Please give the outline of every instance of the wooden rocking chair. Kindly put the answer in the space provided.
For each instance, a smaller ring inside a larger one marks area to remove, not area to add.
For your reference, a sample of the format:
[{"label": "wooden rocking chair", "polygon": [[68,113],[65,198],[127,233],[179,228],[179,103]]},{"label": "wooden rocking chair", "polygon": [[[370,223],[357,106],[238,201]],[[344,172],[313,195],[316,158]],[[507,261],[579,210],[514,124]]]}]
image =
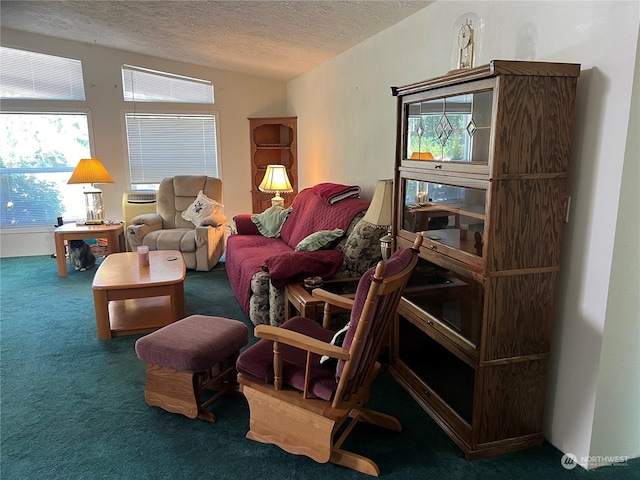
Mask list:
[{"label": "wooden rocking chair", "polygon": [[[250,429],[246,437],[259,442],[274,444],[290,453],[305,455],[320,463],[332,462],[374,476],[379,474],[378,466],[372,460],[341,448],[348,435],[360,420],[398,431],[402,430],[399,421],[391,416],[364,408],[368,400],[370,386],[381,366],[377,359],[386,341],[403,290],[417,262],[417,254],[423,238],[419,235],[412,249],[400,249],[386,262],[382,261],[363,275],[359,283],[355,298],[351,300],[319,289],[314,290],[313,294],[331,304],[351,310],[350,322],[342,347],[331,344],[335,332],[325,329],[314,320],[296,316],[279,327],[260,325],[255,328],[255,335],[262,339],[241,354],[237,361],[238,381],[250,407]],[[321,355],[337,359],[332,368],[320,363]],[[337,431],[345,427],[337,439]]]}]

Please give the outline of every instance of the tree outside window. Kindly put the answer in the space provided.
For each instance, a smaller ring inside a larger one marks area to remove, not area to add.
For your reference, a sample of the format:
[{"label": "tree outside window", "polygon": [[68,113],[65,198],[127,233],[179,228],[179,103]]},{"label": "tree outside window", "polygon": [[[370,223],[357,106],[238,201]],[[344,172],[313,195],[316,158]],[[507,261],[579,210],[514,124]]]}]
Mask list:
[{"label": "tree outside window", "polygon": [[82,202],[82,186],[74,185],[67,185],[67,181],[80,159],[90,157],[87,114],[15,113],[1,113],[0,118],[0,127],[2,131],[2,148],[0,152],[0,223],[3,228],[54,225],[57,217],[61,216],[67,219],[83,218],[84,210]]}]

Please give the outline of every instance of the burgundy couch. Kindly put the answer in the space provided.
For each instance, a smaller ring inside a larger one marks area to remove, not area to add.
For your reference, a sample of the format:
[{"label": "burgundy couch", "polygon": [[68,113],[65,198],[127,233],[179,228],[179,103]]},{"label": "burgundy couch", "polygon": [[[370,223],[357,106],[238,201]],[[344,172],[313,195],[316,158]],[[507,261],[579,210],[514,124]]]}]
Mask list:
[{"label": "burgundy couch", "polygon": [[[331,184],[322,184],[301,191],[294,200],[290,214],[283,224],[278,239],[262,236],[248,214],[237,215],[234,219],[237,232],[228,238],[226,253],[226,268],[232,289],[240,305],[255,325],[265,323],[279,326],[284,321],[284,289],[287,284],[300,281],[309,276],[321,275],[324,279],[336,277],[354,277],[362,275],[364,271],[380,259],[379,238],[386,233],[384,229],[361,220],[369,205],[367,201],[357,198],[340,199],[331,205],[322,188]],[[323,230],[333,230],[338,228],[344,230],[344,234],[329,250],[305,251],[294,251],[296,245],[310,234]]]}]

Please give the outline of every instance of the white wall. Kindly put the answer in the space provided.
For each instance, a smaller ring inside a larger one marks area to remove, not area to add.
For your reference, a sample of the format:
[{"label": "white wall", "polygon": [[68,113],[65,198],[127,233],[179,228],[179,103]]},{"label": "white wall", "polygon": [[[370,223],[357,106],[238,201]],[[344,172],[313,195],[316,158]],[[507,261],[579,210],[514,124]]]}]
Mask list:
[{"label": "white wall", "polygon": [[[556,321],[545,422],[545,436],[564,453],[573,453],[584,467],[589,455],[640,456],[640,431],[637,424],[613,433],[602,427],[594,429],[596,394],[601,408],[597,413],[618,425],[637,418],[637,407],[640,403],[638,382],[630,382],[627,390],[619,380],[610,393],[607,380],[621,358],[630,357],[629,374],[638,374],[637,327],[635,340],[618,343],[613,334],[622,335],[617,328],[605,329],[605,320],[621,312],[627,313],[619,326],[629,327],[638,318],[637,299],[625,289],[618,292],[607,313],[613,278],[623,285],[632,273],[624,273],[624,260],[612,265],[615,239],[636,241],[634,253],[638,251],[637,216],[637,187],[621,191],[623,165],[638,160],[638,143],[628,142],[630,109],[640,14],[639,2],[507,2],[439,1],[288,84],[288,113],[299,117],[299,183],[302,188],[321,180],[360,184],[370,193],[377,178],[392,178],[396,131],[396,101],[389,93],[389,87],[418,81],[446,73],[451,67],[454,23],[465,12],[475,12],[484,20],[479,65],[493,59],[535,60],[580,63],[582,67],[579,81],[571,170],[572,213],[563,237],[563,257],[556,301]],[[628,206],[636,218],[630,222],[618,223],[620,203]],[[624,400],[614,409],[619,394]],[[618,435],[616,443],[606,439]]]},{"label": "white wall", "polygon": [[[236,213],[251,212],[251,187],[249,125],[247,118],[253,116],[283,116],[286,112],[286,84],[282,82],[177,62],[76,42],[62,40],[5,29],[1,33],[2,45],[82,60],[87,102],[78,102],[79,109],[89,109],[93,124],[94,143],[91,152],[102,161],[115,180],[114,184],[101,185],[107,219],[122,220],[121,200],[123,192],[129,189],[123,120],[124,110],[132,111],[132,104],[123,102],[121,68],[124,63],[177,74],[211,80],[214,84],[215,106],[175,106],[186,111],[203,113],[218,112],[221,171],[224,178],[224,196],[225,212],[230,219]],[[15,233],[9,229],[2,229],[0,237],[0,256],[14,256],[48,254],[54,251],[52,227]],[[2,102],[2,110],[7,111],[19,103],[7,100]],[[42,105],[55,107],[55,102],[33,102]],[[145,105],[137,104],[136,111],[140,112]]]}]

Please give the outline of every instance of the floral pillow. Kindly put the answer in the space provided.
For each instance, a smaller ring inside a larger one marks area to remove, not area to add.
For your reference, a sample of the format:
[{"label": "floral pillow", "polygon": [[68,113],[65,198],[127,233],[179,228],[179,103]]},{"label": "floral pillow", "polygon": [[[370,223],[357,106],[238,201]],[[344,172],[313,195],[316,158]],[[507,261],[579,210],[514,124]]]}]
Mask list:
[{"label": "floral pillow", "polygon": [[376,263],[381,259],[380,238],[387,233],[386,227],[380,227],[364,220],[360,220],[351,232],[342,248],[345,263],[343,268],[350,271],[352,275],[361,275],[370,267]]},{"label": "floral pillow", "polygon": [[181,213],[182,218],[193,223],[196,227],[204,225],[219,224],[221,219],[223,224],[226,218],[221,211],[223,205],[207,197],[201,189],[194,201],[186,210]]}]

